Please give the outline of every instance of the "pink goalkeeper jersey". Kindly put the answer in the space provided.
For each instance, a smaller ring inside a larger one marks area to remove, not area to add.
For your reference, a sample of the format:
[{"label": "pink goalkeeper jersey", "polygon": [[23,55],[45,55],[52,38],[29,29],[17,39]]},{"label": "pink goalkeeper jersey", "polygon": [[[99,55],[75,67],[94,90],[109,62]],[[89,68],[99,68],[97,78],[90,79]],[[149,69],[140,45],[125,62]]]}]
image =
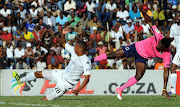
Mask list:
[{"label": "pink goalkeeper jersey", "polygon": [[156,46],[157,46],[159,41],[164,38],[163,37],[162,35],[155,25],[152,28],[152,30],[155,36],[148,38],[142,41],[136,42],[135,45],[137,52],[139,55],[147,59],[153,59],[151,58],[156,57],[163,58],[164,62],[164,67],[170,67],[171,56],[170,49],[170,48],[164,50],[163,53],[162,53],[158,51],[157,52]]}]

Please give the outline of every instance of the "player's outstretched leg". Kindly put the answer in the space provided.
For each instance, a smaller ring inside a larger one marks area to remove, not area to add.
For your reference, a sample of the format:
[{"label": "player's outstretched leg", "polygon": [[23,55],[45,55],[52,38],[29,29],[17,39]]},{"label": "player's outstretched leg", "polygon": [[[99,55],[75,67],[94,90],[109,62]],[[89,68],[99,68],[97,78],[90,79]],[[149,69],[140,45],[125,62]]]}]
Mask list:
[{"label": "player's outstretched leg", "polygon": [[20,77],[16,71],[13,71],[12,76],[13,74],[13,76],[17,81],[18,84],[20,84],[19,79],[20,81]]},{"label": "player's outstretched leg", "polygon": [[115,90],[115,91],[117,94],[117,98],[120,100],[122,100],[122,91],[127,88],[133,85],[139,81],[143,76],[145,72],[146,68],[146,64],[138,62],[136,64],[136,75],[131,78],[123,85]]},{"label": "player's outstretched leg", "polygon": [[117,93],[117,97],[120,101],[122,98],[122,91],[127,88],[135,84],[137,81],[134,75],[133,77],[128,80],[125,84],[115,90],[115,92]]},{"label": "player's outstretched leg", "polygon": [[73,89],[74,85],[73,85],[69,83],[65,80],[63,79],[61,75],[63,74],[59,75],[59,78],[57,79],[59,79],[56,84],[56,85],[50,93],[41,100],[46,101],[50,101],[60,97],[65,93],[71,89]]},{"label": "player's outstretched leg", "polygon": [[55,100],[55,99],[60,97],[64,94],[63,90],[54,90],[59,88],[60,87],[56,88],[58,87],[55,88],[46,96],[41,100],[44,101],[50,101]]},{"label": "player's outstretched leg", "polygon": [[25,77],[20,78],[20,77],[16,71],[13,71],[13,77],[16,78],[16,79],[18,83],[18,84],[29,81],[35,80],[37,78],[43,78],[42,73],[42,71],[39,71],[27,73]]},{"label": "player's outstretched leg", "polygon": [[174,62],[171,66],[170,71],[171,69],[171,85],[172,87],[170,93],[169,91],[169,96],[174,97],[176,97],[176,85],[177,75],[175,70],[177,69],[177,65],[175,65]]}]

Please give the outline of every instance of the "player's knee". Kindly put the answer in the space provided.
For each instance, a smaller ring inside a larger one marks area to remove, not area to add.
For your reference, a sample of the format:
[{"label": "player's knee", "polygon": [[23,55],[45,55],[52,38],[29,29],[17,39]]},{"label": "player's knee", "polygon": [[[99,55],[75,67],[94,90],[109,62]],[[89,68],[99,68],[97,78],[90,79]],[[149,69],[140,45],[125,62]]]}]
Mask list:
[{"label": "player's knee", "polygon": [[62,96],[64,94],[62,92],[58,93],[57,92],[56,90],[53,90],[51,93],[46,96],[48,100],[49,101],[54,100]]},{"label": "player's knee", "polygon": [[144,73],[137,73],[135,76],[136,80],[138,81],[143,77]]},{"label": "player's knee", "polygon": [[172,66],[170,68],[171,73],[176,73],[175,70],[176,67],[173,63]]},{"label": "player's knee", "polygon": [[35,77],[39,78],[43,78],[42,73],[42,71],[39,71],[34,73],[35,75]]}]

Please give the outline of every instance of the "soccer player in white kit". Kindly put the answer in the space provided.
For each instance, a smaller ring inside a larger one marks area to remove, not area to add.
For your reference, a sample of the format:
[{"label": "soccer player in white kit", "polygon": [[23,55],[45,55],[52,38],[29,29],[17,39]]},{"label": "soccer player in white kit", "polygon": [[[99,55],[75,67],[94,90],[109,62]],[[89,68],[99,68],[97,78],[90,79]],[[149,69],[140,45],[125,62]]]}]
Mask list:
[{"label": "soccer player in white kit", "polygon": [[86,51],[86,46],[85,42],[81,41],[77,41],[74,47],[65,42],[65,33],[66,35],[69,31],[69,29],[67,28],[65,29],[64,29],[62,34],[61,35],[61,44],[65,49],[67,51],[71,54],[71,59],[68,65],[64,71],[56,69],[49,71],[43,70],[45,71],[38,71],[29,73],[24,77],[20,78],[17,72],[13,71],[13,77],[15,77],[16,78],[18,83],[22,83],[24,82],[31,81],[37,78],[43,78],[51,81],[56,83],[56,85],[50,93],[41,100],[45,101],[53,100],[61,96],[69,90],[74,88],[75,86],[79,81],[83,73],[85,77],[85,78],[83,82],[80,87],[76,90],[73,90],[73,93],[76,95],[86,86],[89,81],[90,77],[91,66],[91,62],[89,58],[87,57],[85,53]]},{"label": "soccer player in white kit", "polygon": [[177,77],[176,70],[179,65],[180,67],[180,12],[178,12],[174,15],[176,15],[175,20],[176,23],[172,25],[172,26],[170,30],[170,37],[173,38],[174,38],[176,46],[176,53],[173,59],[170,70],[171,70],[171,85],[172,87],[170,92],[169,93],[170,96],[176,96],[176,83]]}]

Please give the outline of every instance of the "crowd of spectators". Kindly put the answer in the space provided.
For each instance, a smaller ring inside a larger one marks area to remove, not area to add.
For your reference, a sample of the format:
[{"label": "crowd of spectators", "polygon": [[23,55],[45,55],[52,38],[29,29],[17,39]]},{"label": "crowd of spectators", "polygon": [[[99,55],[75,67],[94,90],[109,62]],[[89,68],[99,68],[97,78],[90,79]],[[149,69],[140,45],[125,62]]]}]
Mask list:
[{"label": "crowd of spectators", "polygon": [[[135,42],[143,40],[153,36],[149,26],[144,19],[142,14],[139,10],[137,3],[139,2],[143,4],[143,8],[150,17],[152,17],[153,24],[157,26],[162,34],[165,36],[169,35],[171,26],[176,20],[176,13],[180,11],[180,0],[167,0],[167,3],[160,0],[89,0],[0,0],[0,69],[55,69],[53,68],[64,69],[68,62],[68,60],[63,59],[61,56],[61,50],[63,49],[60,44],[62,29],[69,26],[70,31],[66,36],[65,34],[66,41],[73,45],[78,40],[83,40],[88,46],[86,53],[90,59],[98,55],[105,53],[113,52],[119,49],[123,46],[131,44]],[[124,58],[122,59],[110,59],[92,64],[92,69],[134,69],[135,65],[134,58]],[[163,60],[161,59],[155,58],[147,62],[148,68],[154,69],[162,69],[163,65]],[[174,53],[174,45],[172,45],[172,50]]]}]

